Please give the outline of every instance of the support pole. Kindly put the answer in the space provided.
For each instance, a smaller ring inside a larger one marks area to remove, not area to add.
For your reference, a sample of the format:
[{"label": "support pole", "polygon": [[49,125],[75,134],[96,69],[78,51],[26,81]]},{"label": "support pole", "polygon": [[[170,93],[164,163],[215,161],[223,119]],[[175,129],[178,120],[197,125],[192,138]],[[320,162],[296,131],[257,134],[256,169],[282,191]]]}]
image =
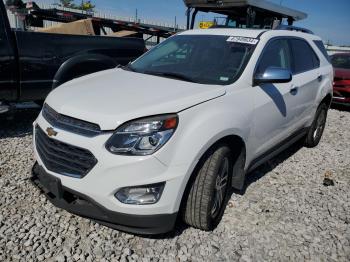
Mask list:
[{"label": "support pole", "polygon": [[191,12],[191,8],[189,7],[186,12],[187,20],[187,24],[186,28],[187,30],[190,29],[190,20]]},{"label": "support pole", "polygon": [[293,25],[294,19],[291,17],[289,17],[288,20],[288,25],[291,26]]},{"label": "support pole", "polygon": [[198,8],[197,10],[196,8],[192,15],[191,25],[190,29],[193,29],[194,27],[195,19],[198,12]]}]

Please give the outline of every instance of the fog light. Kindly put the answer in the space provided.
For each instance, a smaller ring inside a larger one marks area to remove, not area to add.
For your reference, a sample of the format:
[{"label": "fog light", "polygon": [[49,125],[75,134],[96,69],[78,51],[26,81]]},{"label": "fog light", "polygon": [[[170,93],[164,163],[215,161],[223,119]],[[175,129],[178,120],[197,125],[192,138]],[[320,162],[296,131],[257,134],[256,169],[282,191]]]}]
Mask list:
[{"label": "fog light", "polygon": [[162,194],[165,184],[165,182],[161,183],[155,184],[135,187],[128,187],[120,189],[115,195],[116,198],[121,202],[125,204],[140,205],[154,204],[158,202]]}]

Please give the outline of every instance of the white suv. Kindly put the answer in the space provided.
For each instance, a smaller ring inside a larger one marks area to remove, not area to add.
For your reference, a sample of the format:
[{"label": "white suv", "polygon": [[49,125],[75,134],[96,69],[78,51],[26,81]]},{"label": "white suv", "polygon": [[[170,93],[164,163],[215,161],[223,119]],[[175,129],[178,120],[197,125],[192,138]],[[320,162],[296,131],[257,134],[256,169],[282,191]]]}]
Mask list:
[{"label": "white suv", "polygon": [[43,190],[54,205],[114,228],[134,233],[157,234],[172,230],[178,216],[191,226],[205,230],[211,230],[218,224],[223,214],[231,187],[239,190],[243,188],[247,173],[300,139],[304,139],[306,147],[314,147],[319,143],[326,123],[327,111],[331,102],[333,72],[320,38],[310,33],[285,30],[210,29],[187,31],[170,38],[148,52],[128,66],[100,72],[71,81],[52,91],[45,103],[43,110],[34,124],[34,145],[37,162],[33,169],[33,182]]}]

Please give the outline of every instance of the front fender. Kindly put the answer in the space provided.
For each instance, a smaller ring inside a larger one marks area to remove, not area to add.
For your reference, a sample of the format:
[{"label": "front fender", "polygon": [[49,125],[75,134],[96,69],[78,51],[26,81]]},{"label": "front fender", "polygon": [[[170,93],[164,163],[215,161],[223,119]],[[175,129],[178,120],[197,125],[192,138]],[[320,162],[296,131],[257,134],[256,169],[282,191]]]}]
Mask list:
[{"label": "front fender", "polygon": [[180,166],[185,167],[186,172],[182,181],[181,191],[176,202],[175,211],[179,208],[182,198],[184,192],[188,182],[198,162],[208,149],[218,141],[225,137],[233,135],[240,137],[246,145],[246,151],[249,150],[249,136],[251,135],[253,122],[252,121],[253,103],[252,99],[245,101],[241,106],[237,106],[238,110],[234,109],[230,95],[226,95],[186,110],[179,113],[179,125],[174,135],[166,145],[155,154],[155,157],[168,166]]},{"label": "front fender", "polygon": [[237,99],[232,100],[232,95],[228,94],[206,102],[178,113],[179,117],[179,125],[174,135],[166,145],[161,150],[156,153],[156,157],[166,165],[182,165],[198,161],[205,152],[216,142],[222,138],[231,135],[239,136],[245,143],[248,151],[249,147],[248,137],[251,135],[253,125],[252,116],[254,105],[252,99],[247,100],[243,103],[238,104],[234,107],[235,100],[239,101],[239,94]]}]

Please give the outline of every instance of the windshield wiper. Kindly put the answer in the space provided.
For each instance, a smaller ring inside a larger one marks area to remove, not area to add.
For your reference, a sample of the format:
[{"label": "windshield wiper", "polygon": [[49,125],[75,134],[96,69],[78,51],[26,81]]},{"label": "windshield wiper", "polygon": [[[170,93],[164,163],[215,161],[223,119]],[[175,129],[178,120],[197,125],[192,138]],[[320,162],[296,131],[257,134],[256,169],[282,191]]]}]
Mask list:
[{"label": "windshield wiper", "polygon": [[172,78],[181,80],[189,82],[194,82],[195,84],[195,80],[190,77],[187,76],[179,73],[169,72],[159,72],[149,71],[145,71],[142,73],[153,75],[164,77]]},{"label": "windshield wiper", "polygon": [[129,71],[136,72],[136,70],[131,67],[131,63],[128,64],[124,66],[123,65],[119,65],[118,68],[120,68],[124,70]]}]

